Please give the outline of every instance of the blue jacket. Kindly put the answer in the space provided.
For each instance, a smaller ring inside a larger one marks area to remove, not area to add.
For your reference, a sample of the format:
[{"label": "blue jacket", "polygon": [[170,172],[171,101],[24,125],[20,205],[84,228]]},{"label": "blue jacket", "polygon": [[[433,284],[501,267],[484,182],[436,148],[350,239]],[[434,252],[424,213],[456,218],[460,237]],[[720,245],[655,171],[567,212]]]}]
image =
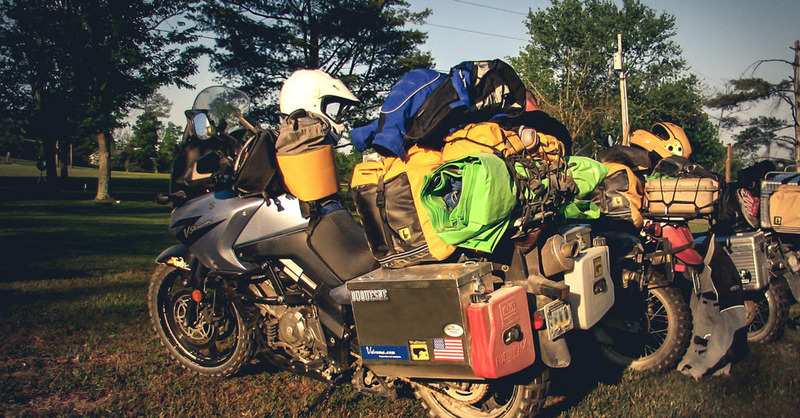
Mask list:
[{"label": "blue jacket", "polygon": [[403,145],[407,128],[407,121],[413,117],[433,90],[445,79],[446,75],[430,69],[413,70],[402,76],[390,91],[381,109],[379,118],[368,125],[353,129],[350,134],[353,145],[361,152],[371,147],[384,155],[395,155],[406,161],[407,155]]}]

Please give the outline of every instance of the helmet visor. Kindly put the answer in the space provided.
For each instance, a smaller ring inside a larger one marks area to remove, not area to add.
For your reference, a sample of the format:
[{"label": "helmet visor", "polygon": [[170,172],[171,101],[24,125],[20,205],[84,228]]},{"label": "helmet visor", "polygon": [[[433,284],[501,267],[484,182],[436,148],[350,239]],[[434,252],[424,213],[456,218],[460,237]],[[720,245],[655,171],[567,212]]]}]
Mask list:
[{"label": "helmet visor", "polygon": [[335,124],[341,124],[346,113],[352,105],[357,103],[340,97],[329,96],[322,99],[322,107],[321,109],[324,115],[331,119]]}]

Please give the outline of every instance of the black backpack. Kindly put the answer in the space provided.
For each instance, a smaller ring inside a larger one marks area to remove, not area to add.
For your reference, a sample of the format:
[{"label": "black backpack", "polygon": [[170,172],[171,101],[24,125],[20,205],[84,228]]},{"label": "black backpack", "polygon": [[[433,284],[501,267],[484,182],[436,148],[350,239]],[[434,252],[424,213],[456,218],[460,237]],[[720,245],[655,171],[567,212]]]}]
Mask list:
[{"label": "black backpack", "polygon": [[235,172],[235,183],[234,188],[241,197],[260,195],[269,198],[276,197],[285,193],[282,177],[277,165],[275,142],[277,137],[274,131],[264,130],[254,137],[247,141],[238,155],[234,166]]},{"label": "black backpack", "polygon": [[492,61],[466,61],[452,68],[447,78],[435,88],[411,119],[404,144],[405,150],[418,143],[429,148],[439,149],[443,145],[442,140],[451,130],[465,125],[469,123],[487,121],[500,114],[514,116],[524,111],[526,101],[525,88],[519,77],[510,65],[497,59]]}]

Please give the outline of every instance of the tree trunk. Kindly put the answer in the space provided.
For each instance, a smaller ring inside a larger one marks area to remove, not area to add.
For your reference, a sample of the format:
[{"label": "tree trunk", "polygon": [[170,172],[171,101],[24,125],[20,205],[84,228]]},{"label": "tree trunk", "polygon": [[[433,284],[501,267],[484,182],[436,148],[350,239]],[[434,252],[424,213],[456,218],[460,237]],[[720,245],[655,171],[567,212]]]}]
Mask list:
[{"label": "tree trunk", "polygon": [[68,177],[68,168],[70,164],[69,160],[70,156],[70,144],[65,144],[67,145],[62,145],[59,153],[59,162],[60,176],[62,183],[66,184],[66,180]]},{"label": "tree trunk", "polygon": [[794,105],[792,110],[791,108],[794,123],[795,137],[795,157],[796,171],[800,173],[800,40],[796,40],[794,47],[795,56],[793,63],[793,74],[794,78],[793,82],[794,94]]},{"label": "tree trunk", "polygon": [[97,133],[98,149],[98,160],[99,164],[97,193],[94,200],[98,201],[111,200],[110,190],[111,168],[110,160],[111,148],[111,137],[110,133],[104,132]]},{"label": "tree trunk", "polygon": [[58,180],[58,171],[56,155],[56,147],[55,143],[56,141],[49,137],[42,137],[43,151],[43,156],[46,166],[46,177],[48,185],[54,188]]}]

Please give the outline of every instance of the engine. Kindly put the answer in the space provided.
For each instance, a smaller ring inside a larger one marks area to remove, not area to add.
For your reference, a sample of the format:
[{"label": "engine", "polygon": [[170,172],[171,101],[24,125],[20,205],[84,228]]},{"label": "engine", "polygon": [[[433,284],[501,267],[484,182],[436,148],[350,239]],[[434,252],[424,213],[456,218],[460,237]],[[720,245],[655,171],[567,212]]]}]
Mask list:
[{"label": "engine", "polygon": [[271,324],[270,343],[281,347],[290,353],[296,359],[307,364],[319,361],[327,354],[322,327],[311,307],[295,307],[286,309],[276,322]]}]

